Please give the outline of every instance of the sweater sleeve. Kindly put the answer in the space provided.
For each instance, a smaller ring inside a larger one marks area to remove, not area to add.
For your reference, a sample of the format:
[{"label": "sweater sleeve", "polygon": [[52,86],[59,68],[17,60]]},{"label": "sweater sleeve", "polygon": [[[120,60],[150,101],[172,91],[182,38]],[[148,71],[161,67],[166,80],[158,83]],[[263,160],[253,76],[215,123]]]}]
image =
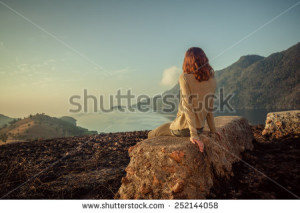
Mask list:
[{"label": "sweater sleeve", "polygon": [[183,111],[185,114],[186,119],[189,127],[190,133],[191,138],[198,139],[200,139],[199,138],[196,127],[195,116],[193,109],[192,102],[189,101],[189,97],[191,97],[191,93],[187,83],[184,77],[183,75],[183,77],[179,79],[180,87],[181,87],[182,97]]},{"label": "sweater sleeve", "polygon": [[214,116],[212,111],[214,103],[214,99],[212,98],[211,97],[209,104],[209,109],[208,113],[206,117],[208,126],[209,126],[211,132],[214,132],[212,133],[216,132],[216,129],[214,120]]}]

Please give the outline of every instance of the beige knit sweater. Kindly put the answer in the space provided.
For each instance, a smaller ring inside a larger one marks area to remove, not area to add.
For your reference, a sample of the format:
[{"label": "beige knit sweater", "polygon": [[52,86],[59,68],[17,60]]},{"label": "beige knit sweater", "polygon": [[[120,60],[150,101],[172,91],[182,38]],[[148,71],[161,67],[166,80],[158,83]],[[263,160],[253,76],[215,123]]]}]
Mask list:
[{"label": "beige knit sweater", "polygon": [[197,128],[203,128],[206,120],[211,132],[216,132],[213,113],[212,110],[214,102],[213,96],[215,92],[216,88],[216,81],[214,77],[211,77],[208,81],[204,81],[200,82],[196,80],[193,74],[182,73],[179,78],[180,90],[180,101],[177,116],[173,122],[171,122],[170,129],[174,130],[178,130],[182,129],[189,128],[190,132],[191,138],[199,139],[197,132]]}]

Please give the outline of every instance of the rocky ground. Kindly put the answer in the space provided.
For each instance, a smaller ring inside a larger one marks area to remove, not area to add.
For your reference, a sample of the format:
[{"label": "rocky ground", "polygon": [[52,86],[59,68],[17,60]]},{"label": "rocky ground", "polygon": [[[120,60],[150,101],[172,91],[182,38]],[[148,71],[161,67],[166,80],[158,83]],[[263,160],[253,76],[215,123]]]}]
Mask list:
[{"label": "rocky ground", "polygon": [[220,199],[299,199],[300,193],[300,168],[299,164],[300,160],[300,134],[294,135],[288,135],[278,140],[266,138],[261,134],[264,128],[264,125],[252,126],[255,139],[253,142],[254,146],[253,151],[245,151],[242,156],[243,162],[238,162],[233,165],[234,177],[227,183],[220,182],[215,188],[211,190],[211,195],[207,198]]},{"label": "rocky ground", "polygon": [[[4,145],[0,147],[0,198],[5,199],[112,199],[121,184],[121,178],[126,175],[124,170],[129,162],[128,148],[147,137],[148,131],[137,131],[133,132],[115,133],[53,139]],[[252,126],[255,137],[253,151],[247,151],[243,153],[243,161],[233,165],[234,177],[228,182],[224,183],[221,178],[212,190],[208,198],[217,199],[290,199],[297,198],[293,195],[300,195],[300,189],[299,185],[300,175],[299,160],[300,156],[299,135],[289,135],[279,140],[271,140],[261,135],[264,125]]]}]

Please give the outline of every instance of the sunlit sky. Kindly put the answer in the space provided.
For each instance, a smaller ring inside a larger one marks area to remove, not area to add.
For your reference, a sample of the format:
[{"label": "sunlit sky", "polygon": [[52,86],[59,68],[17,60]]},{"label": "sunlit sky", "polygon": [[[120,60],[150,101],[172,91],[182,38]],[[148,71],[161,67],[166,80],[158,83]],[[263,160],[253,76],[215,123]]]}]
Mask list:
[{"label": "sunlit sky", "polygon": [[[300,41],[300,3],[296,0],[254,0],[250,1],[236,0],[210,0],[186,1],[173,0],[157,1],[129,0],[125,1],[67,0],[0,0],[0,113],[13,117],[20,117],[41,112],[54,116],[67,115],[70,108],[68,100],[71,95],[83,95],[83,90],[87,89],[89,93],[98,96],[102,94],[116,94],[117,89],[132,89],[133,93],[153,95],[171,88],[174,83],[172,76],[180,72],[185,51],[192,46],[197,46],[203,48],[211,62],[212,67],[216,70],[224,68],[239,59],[241,55],[254,54],[267,56],[272,53],[284,50]],[[162,79],[164,71],[169,72],[165,77],[171,79]]]}]

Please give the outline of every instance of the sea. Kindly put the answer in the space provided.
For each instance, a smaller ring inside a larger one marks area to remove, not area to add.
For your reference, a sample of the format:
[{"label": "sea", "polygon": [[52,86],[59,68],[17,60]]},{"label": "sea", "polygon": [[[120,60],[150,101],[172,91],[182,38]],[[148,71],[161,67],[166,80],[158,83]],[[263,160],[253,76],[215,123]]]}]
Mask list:
[{"label": "sea", "polygon": [[[175,115],[168,115],[162,114],[155,112],[122,112],[115,110],[115,111],[104,113],[105,112],[97,113],[89,113],[69,114],[77,120],[77,125],[86,128],[90,130],[95,130],[99,133],[119,132],[132,131],[147,130],[151,130],[162,124],[167,122],[171,122],[175,117]],[[214,112],[214,116],[223,116],[234,115],[241,116],[247,119],[250,125],[264,124],[265,122],[267,113],[276,111],[280,111],[278,110],[253,109],[255,110],[235,110],[235,112]]]}]

